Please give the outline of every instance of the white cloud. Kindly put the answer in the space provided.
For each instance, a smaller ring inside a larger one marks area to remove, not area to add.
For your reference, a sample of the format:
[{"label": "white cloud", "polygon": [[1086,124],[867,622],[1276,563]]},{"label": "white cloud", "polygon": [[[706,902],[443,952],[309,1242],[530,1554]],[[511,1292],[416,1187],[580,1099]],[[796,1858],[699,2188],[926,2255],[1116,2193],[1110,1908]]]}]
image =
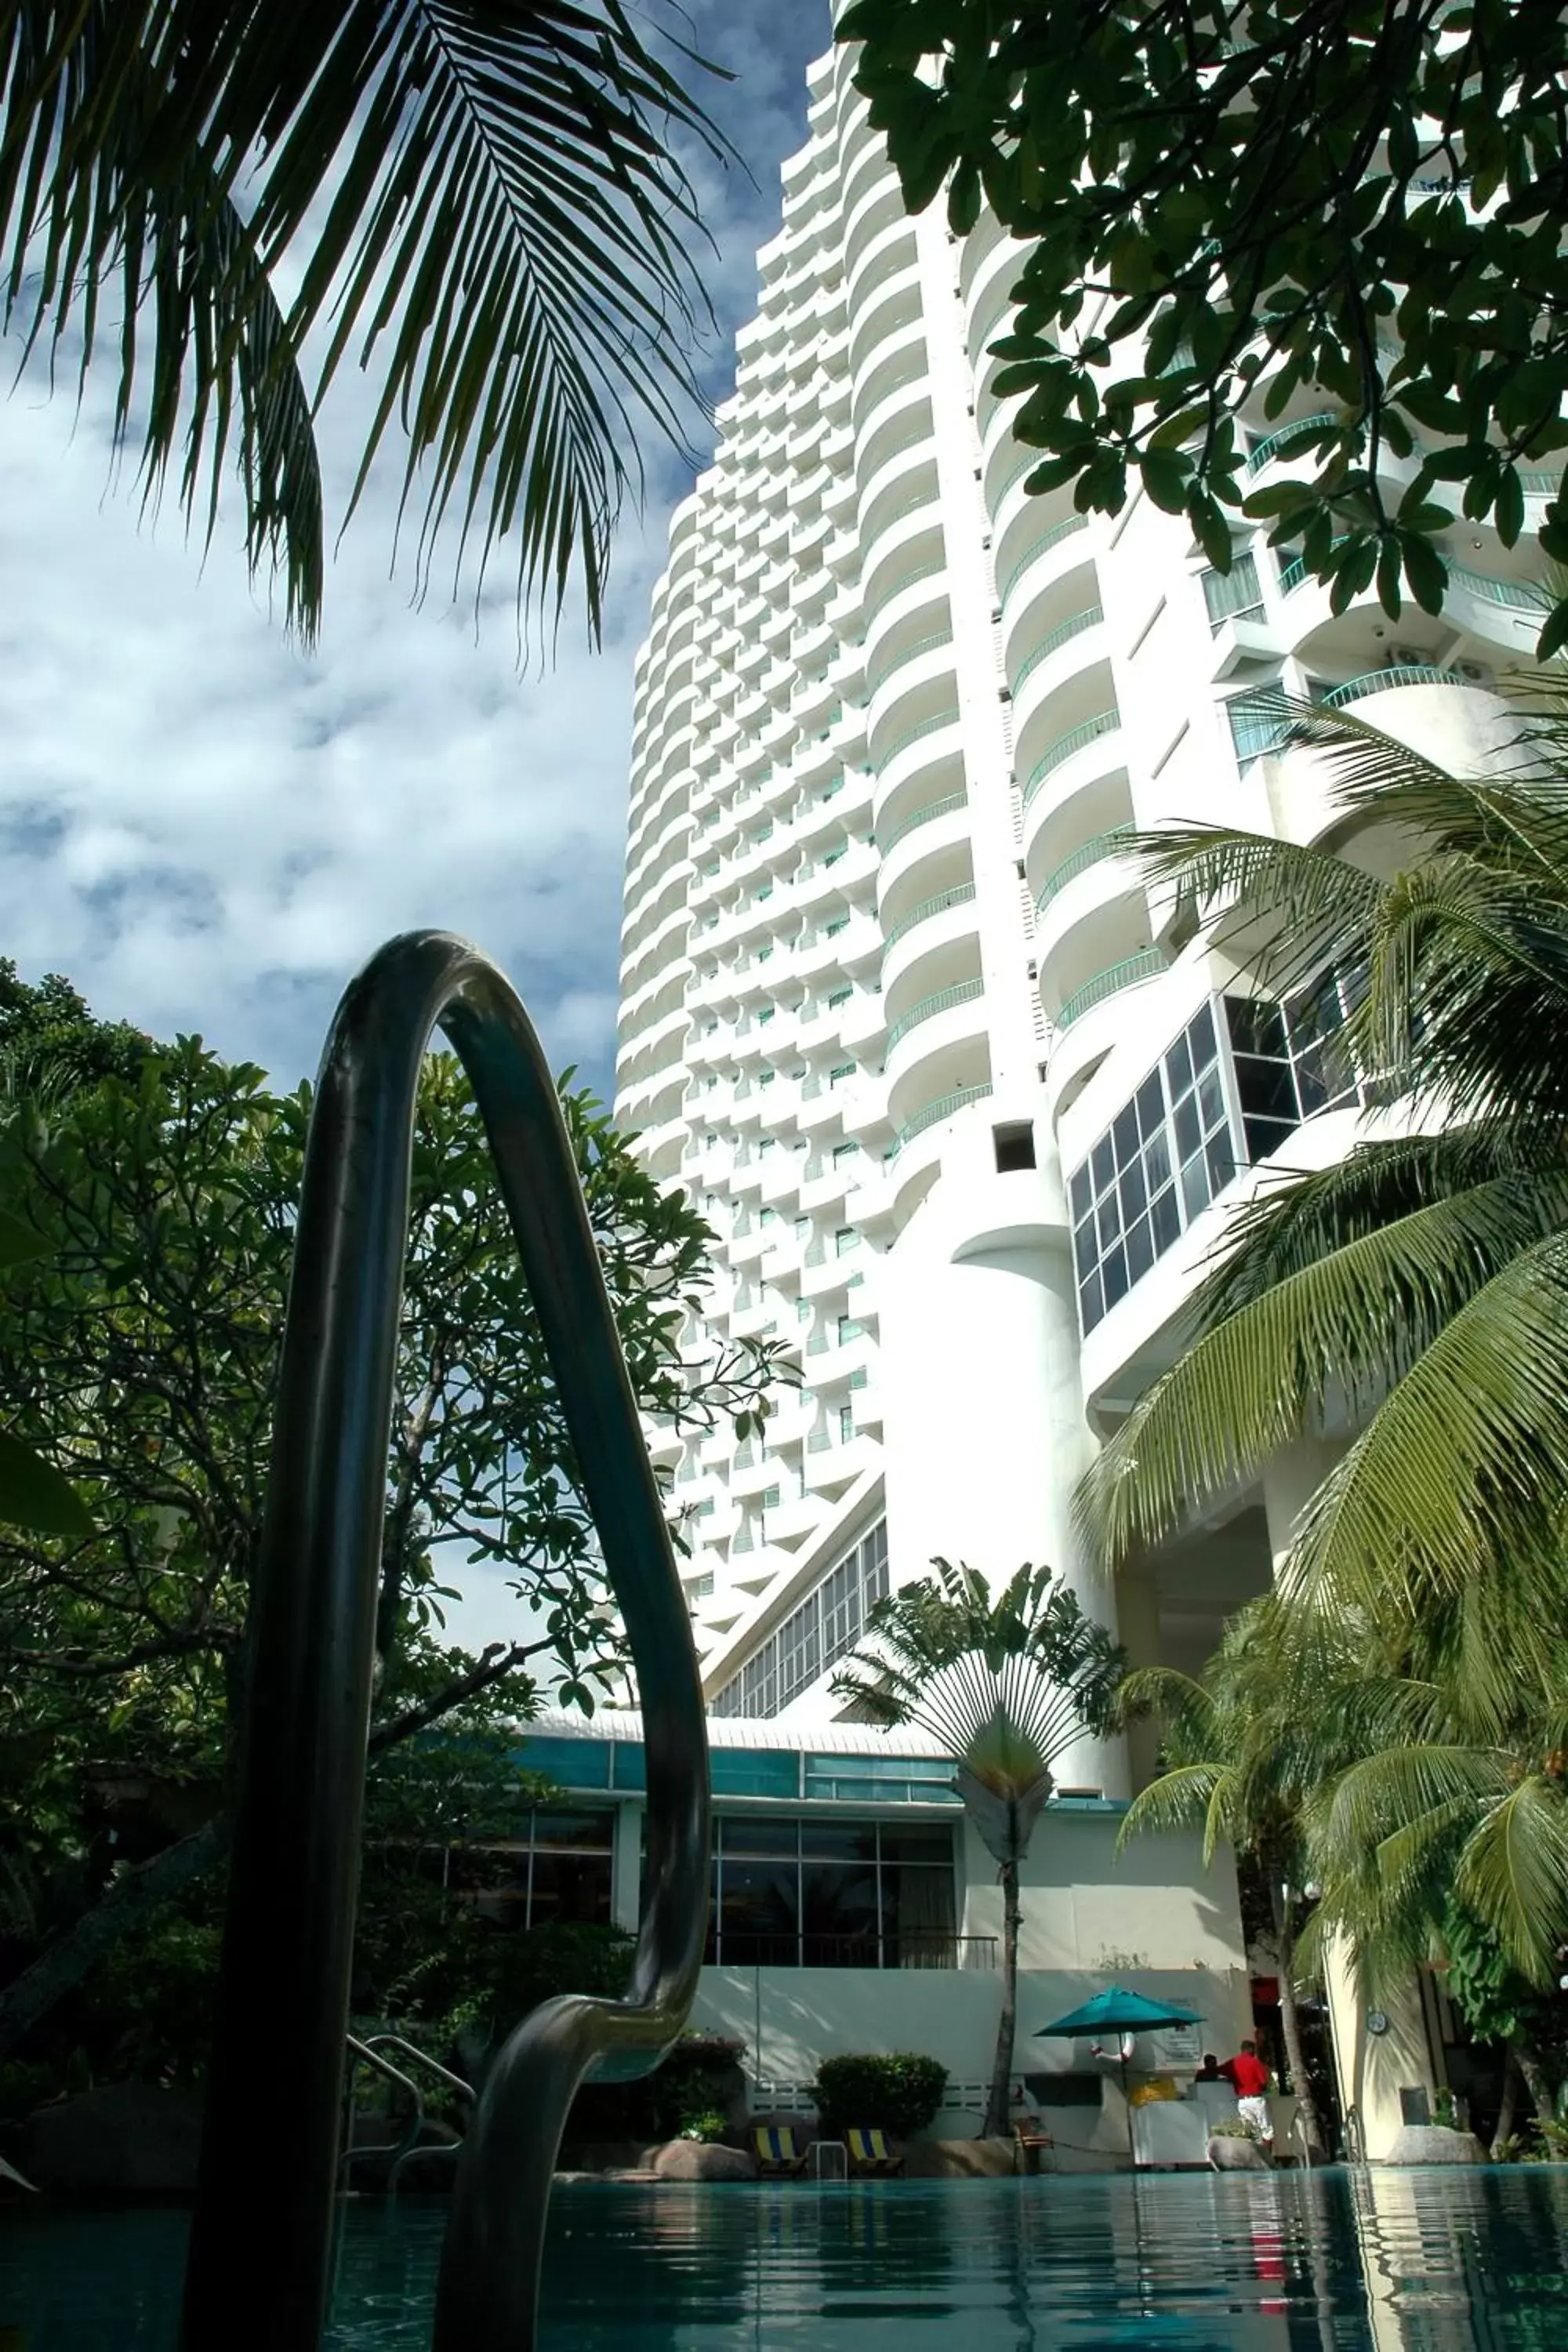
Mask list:
[{"label": "white cloud", "polygon": [[[107,366],[74,417],[68,393],[49,403],[35,377],[0,405],[0,947],[28,978],[65,971],[99,1012],[163,1035],[198,1030],[226,1056],[258,1060],[283,1085],[313,1069],[336,996],[361,961],[392,933],[431,922],[468,934],[500,961],[525,996],[551,1055],[607,1091],[611,1074],[633,658],[663,552],[668,508],[689,485],[664,462],[643,523],[629,517],[617,543],[602,655],[563,629],[552,668],[521,677],[503,548],[476,635],[471,607],[410,609],[406,572],[389,579],[396,480],[374,482],[328,575],[325,628],[313,656],[294,647],[246,581],[241,533],[226,522],[205,561],[184,541],[176,511],[142,526],[133,487],[111,488]],[[692,42],[737,77],[702,93],[754,175],[693,156],[704,220],[718,245],[702,267],[720,326],[703,373],[714,398],[731,388],[733,331],[754,306],[754,248],[778,227],[778,163],[804,137],[804,65],[828,39],[825,0],[802,7],[705,0],[692,12]],[[528,1616],[495,1570],[462,1568],[451,1633],[474,1647],[527,1628]],[[356,450],[344,432],[360,422],[352,391],[329,407],[323,440],[331,511],[340,512]]]},{"label": "white cloud", "polygon": [[[520,676],[503,551],[476,632],[472,606],[410,608],[406,572],[388,577],[396,481],[374,482],[329,573],[321,648],[303,654],[247,586],[238,531],[226,519],[204,565],[172,509],[142,525],[133,488],[111,488],[106,368],[78,415],[30,377],[0,410],[0,947],[29,975],[65,971],[100,1011],[165,1034],[196,1028],[225,1055],[258,1059],[285,1083],[312,1067],[336,994],[363,959],[395,930],[431,922],[468,933],[498,958],[521,987],[556,1062],[576,1061],[602,1087],[610,1076],[632,666],[673,499],[688,486],[664,463],[644,522],[629,517],[616,546],[605,651],[596,656],[564,628],[551,668]],[[802,63],[826,37],[820,5],[779,24],[762,0],[740,22],[712,1],[695,16],[695,38],[739,76],[710,96],[758,184],[699,160],[704,215],[720,248],[705,270],[722,331],[709,362],[715,390],[727,389],[730,336],[752,302],[754,246],[777,225],[777,163],[803,131]],[[360,406],[353,388],[329,407],[323,436],[331,511],[341,512]]]}]

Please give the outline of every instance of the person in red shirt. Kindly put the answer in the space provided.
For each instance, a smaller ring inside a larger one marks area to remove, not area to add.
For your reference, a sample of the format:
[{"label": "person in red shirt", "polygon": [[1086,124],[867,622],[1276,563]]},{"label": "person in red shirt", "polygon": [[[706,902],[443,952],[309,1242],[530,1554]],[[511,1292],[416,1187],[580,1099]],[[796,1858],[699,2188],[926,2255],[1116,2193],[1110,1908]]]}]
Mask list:
[{"label": "person in red shirt", "polygon": [[1250,2126],[1267,2153],[1272,2154],[1274,2130],[1267,2097],[1270,2078],[1268,2066],[1258,2057],[1255,2042],[1244,2040],[1239,2052],[1221,2067],[1220,2072],[1232,2084],[1237,2095],[1237,2107],[1243,2121]]}]

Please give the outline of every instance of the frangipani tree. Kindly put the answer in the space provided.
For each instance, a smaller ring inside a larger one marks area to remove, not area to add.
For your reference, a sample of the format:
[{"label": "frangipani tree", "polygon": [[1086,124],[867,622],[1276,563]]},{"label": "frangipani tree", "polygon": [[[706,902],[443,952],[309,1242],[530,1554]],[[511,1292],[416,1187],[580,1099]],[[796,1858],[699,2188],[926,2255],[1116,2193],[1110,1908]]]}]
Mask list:
[{"label": "frangipani tree", "polygon": [[868,1622],[868,1642],[834,1679],[834,1696],[857,1703],[869,1719],[887,1727],[911,1723],[927,1731],[955,1761],[955,1784],[978,1833],[996,1861],[1004,1897],[1003,2004],[984,2130],[992,2137],[1006,2131],[1016,2030],[1020,1870],[1042,1808],[1054,1789],[1053,1766],[1087,1732],[1110,1731],[1126,1659],[1111,1633],[1084,1612],[1073,1592],[1047,1569],[1024,1564],[995,1598],[981,1571],[937,1558],[935,1576],[903,1587],[876,1606]]}]

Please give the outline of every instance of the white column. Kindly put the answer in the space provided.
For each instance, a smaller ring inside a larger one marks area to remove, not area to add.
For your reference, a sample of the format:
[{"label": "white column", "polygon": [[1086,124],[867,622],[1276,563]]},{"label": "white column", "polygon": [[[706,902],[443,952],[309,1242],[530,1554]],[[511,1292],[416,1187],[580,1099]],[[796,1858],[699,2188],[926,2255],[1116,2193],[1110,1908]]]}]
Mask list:
[{"label": "white column", "polygon": [[[886,1481],[890,1579],[895,1587],[930,1574],[933,1555],[968,1562],[998,1589],[1026,1561],[1062,1573],[1088,1612],[1115,1630],[1115,1601],[1110,1581],[1092,1566],[1074,1528],[1071,1500],[1096,1445],[1083,1412],[1073,1269],[1058,1188],[1047,1169],[996,1173],[989,1125],[978,1121],[953,1139],[939,1183],[881,1268],[883,1361],[887,1395]],[[1058,1785],[1127,1793],[1125,1742],[1084,1738],[1058,1760]]]},{"label": "white column", "polygon": [[615,1925],[635,1934],[639,1926],[641,1853],[644,1805],[640,1798],[623,1800],[616,1805],[612,1861],[612,1920]]}]

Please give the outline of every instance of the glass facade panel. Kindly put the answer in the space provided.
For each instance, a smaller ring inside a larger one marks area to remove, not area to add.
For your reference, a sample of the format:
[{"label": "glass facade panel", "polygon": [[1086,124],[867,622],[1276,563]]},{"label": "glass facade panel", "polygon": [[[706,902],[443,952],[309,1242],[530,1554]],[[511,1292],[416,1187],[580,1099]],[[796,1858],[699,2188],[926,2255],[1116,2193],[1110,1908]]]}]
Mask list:
[{"label": "glass facade panel", "polygon": [[[1238,1168],[1268,1157],[1314,1111],[1365,1098],[1343,1041],[1344,1024],[1365,984],[1358,975],[1328,972],[1285,1002],[1227,996],[1220,1004],[1226,1051],[1213,1004],[1202,1007],[1068,1180],[1081,1328],[1087,1333],[1231,1182]],[[1228,1060],[1239,1129],[1222,1063]]]},{"label": "glass facade panel", "polygon": [[858,1642],[869,1611],[888,1591],[886,1523],[879,1520],[787,1617],[753,1656],[710,1701],[710,1712],[716,1716],[769,1717],[777,1714]]},{"label": "glass facade panel", "polygon": [[[706,1956],[709,1964],[725,1967],[955,1967],[963,1949],[958,1936],[952,1832],[939,1826],[898,1829],[866,1821],[769,1822],[721,1815],[714,1822],[713,1898]],[[756,1851],[764,1827],[774,1841],[766,1853]]]}]

